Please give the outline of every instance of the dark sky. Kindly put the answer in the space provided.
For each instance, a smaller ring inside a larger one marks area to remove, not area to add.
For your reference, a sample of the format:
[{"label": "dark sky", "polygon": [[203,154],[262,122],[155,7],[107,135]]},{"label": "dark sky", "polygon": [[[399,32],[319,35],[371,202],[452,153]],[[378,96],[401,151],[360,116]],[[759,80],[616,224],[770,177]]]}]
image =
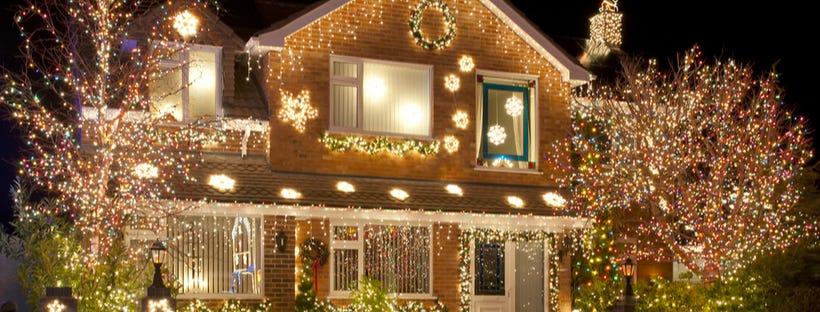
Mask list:
[{"label": "dark sky", "polygon": [[[796,108],[798,113],[820,123],[820,116],[816,96],[812,90],[816,85],[818,69],[817,49],[810,47],[817,44],[816,8],[807,6],[806,2],[784,1],[758,2],[731,0],[646,1],[622,0],[618,4],[624,16],[623,50],[628,54],[658,59],[658,64],[664,64],[697,43],[707,57],[733,58],[739,61],[755,65],[758,70],[768,70],[775,64],[785,90],[785,101]],[[568,51],[574,51],[588,35],[589,18],[596,12],[600,4],[600,0],[573,0],[561,1],[531,0],[509,0],[529,19]],[[19,143],[19,134],[3,119],[0,124],[0,221],[7,222],[11,216],[7,189],[14,177],[14,168],[20,156],[16,147]],[[19,36],[12,22],[11,6],[20,0],[4,0],[0,12],[0,65],[9,66],[17,50]],[[263,27],[268,24],[260,14],[270,5],[256,9],[251,0],[222,0],[228,12],[225,20],[247,27]],[[294,0],[279,2],[310,3],[315,1]],[[276,0],[259,0],[260,3],[272,2]]]}]

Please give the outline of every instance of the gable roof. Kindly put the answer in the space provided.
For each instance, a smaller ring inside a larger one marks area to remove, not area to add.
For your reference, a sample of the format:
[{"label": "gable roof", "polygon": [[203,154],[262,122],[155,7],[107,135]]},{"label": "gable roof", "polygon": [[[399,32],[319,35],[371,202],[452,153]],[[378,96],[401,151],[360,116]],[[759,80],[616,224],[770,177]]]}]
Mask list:
[{"label": "gable roof", "polygon": [[[536,27],[514,7],[505,0],[476,0],[483,4],[543,57],[561,72],[563,80],[570,82],[573,86],[583,84],[593,79],[593,75],[582,66],[562,48]],[[247,50],[272,49],[278,49],[283,48],[287,37],[319,19],[331,13],[351,1],[349,0],[327,0],[310,6],[286,19],[276,23],[252,36],[246,45]]]}]

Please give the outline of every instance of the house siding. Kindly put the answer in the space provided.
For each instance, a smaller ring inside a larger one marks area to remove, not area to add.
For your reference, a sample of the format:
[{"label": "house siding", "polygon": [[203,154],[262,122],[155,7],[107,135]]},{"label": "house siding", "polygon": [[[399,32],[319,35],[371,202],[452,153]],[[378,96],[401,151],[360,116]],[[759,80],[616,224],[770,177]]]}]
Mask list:
[{"label": "house siding", "polygon": [[[408,26],[410,7],[416,5],[416,1],[395,1],[389,2],[357,0],[347,4],[289,36],[283,49],[269,53],[263,62],[268,72],[265,79],[271,112],[270,159],[273,170],[313,172],[334,174],[537,185],[552,186],[551,181],[542,175],[475,170],[476,70],[466,73],[460,72],[457,63],[463,54],[473,57],[477,69],[538,76],[538,151],[541,155],[549,150],[553,141],[565,137],[569,130],[569,84],[562,81],[559,71],[542,57],[477,0],[449,2],[451,11],[456,14],[457,35],[450,46],[442,50],[426,51],[415,43]],[[373,156],[357,152],[336,152],[324,147],[318,136],[329,128],[329,61],[332,54],[433,66],[433,138],[440,139],[447,135],[454,135],[460,142],[459,151],[449,154],[442,148],[437,155],[425,157],[414,155],[399,156],[381,154]],[[298,94],[303,90],[309,90],[311,105],[318,110],[318,117],[307,122],[304,133],[298,133],[290,125],[279,120],[276,113],[280,108],[280,91]],[[427,34],[444,34],[441,13],[432,7],[424,11],[422,30]],[[457,109],[467,112],[471,120],[467,129],[457,129],[450,118]],[[461,88],[454,93],[444,88],[444,76],[457,74],[461,80]],[[543,159],[539,157],[537,166],[544,175],[552,173]]]}]

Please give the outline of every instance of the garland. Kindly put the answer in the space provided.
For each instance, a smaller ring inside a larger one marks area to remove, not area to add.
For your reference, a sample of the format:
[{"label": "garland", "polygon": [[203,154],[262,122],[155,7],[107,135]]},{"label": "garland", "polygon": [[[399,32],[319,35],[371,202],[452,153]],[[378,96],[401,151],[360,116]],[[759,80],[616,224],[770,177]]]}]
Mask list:
[{"label": "garland", "polygon": [[559,259],[557,251],[557,242],[555,233],[551,233],[543,231],[532,231],[512,232],[488,229],[463,230],[459,236],[459,288],[460,298],[459,307],[461,312],[469,312],[471,303],[471,289],[472,285],[471,272],[472,259],[470,256],[470,245],[473,240],[488,241],[543,241],[548,247],[550,251],[549,264],[549,297],[550,311],[558,311],[558,271]]},{"label": "garland", "polygon": [[323,241],[322,241],[317,238],[307,238],[301,245],[301,250],[300,255],[303,265],[307,268],[308,266],[312,267],[314,292],[318,292],[318,274],[317,274],[319,267],[326,264],[329,256],[329,252],[326,247]]},{"label": "garland", "polygon": [[264,312],[271,311],[273,304],[269,299],[265,299],[261,302],[256,304],[242,304],[239,300],[231,299],[224,301],[222,305],[216,310],[214,310],[209,307],[203,302],[198,299],[189,302],[176,311],[185,312]]},{"label": "garland", "polygon": [[[442,49],[448,46],[455,38],[455,16],[450,10],[447,4],[442,0],[422,0],[415,9],[411,10],[411,13],[409,21],[409,26],[416,43],[426,50]],[[442,12],[447,28],[444,36],[440,37],[433,41],[425,38],[420,28],[423,13],[429,6],[433,6],[437,8]]]},{"label": "garland", "polygon": [[323,133],[320,140],[326,147],[334,151],[343,152],[354,150],[373,155],[383,152],[388,152],[400,156],[412,151],[424,156],[432,155],[438,153],[440,143],[437,139],[428,143],[411,139],[400,141],[396,141],[390,140],[385,137],[378,137],[369,140],[361,137],[355,136],[335,137],[327,133]]}]

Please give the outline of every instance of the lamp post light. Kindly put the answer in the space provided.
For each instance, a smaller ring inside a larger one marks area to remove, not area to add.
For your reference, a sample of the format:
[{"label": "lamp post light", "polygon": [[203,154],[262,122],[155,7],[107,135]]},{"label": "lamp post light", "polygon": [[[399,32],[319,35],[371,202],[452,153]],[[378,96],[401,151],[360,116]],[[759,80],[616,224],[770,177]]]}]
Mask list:
[{"label": "lamp post light", "polygon": [[164,261],[167,251],[163,243],[157,240],[149,247],[152,262],[154,266],[154,275],[152,283],[147,290],[147,296],[141,300],[141,312],[170,312],[175,311],[176,305],[175,299],[171,297],[170,289],[165,286],[161,274],[161,267]]},{"label": "lamp post light", "polygon": [[628,257],[619,267],[624,278],[626,283],[622,298],[615,307],[614,311],[634,312],[636,303],[635,295],[634,294],[631,281],[633,276],[635,272],[635,265],[631,259]]}]

